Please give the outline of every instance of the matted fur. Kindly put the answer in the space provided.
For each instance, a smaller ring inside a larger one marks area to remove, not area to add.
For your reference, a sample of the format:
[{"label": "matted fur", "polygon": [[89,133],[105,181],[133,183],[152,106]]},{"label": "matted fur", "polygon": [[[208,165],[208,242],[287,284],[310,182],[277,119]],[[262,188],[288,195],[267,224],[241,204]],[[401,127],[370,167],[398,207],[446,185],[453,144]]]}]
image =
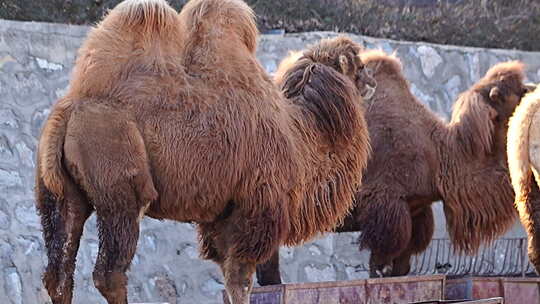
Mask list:
[{"label": "matted fur", "polygon": [[[491,68],[482,79],[469,90],[461,95],[454,105],[451,122],[445,126],[413,97],[396,58],[386,57],[380,52],[366,52],[360,56],[367,66],[374,66],[375,77],[380,84],[384,77],[391,83],[386,91],[379,89],[386,99],[380,100],[380,109],[371,109],[367,114],[368,123],[372,119],[372,115],[388,115],[397,110],[391,110],[387,107],[401,105],[399,109],[405,116],[416,117],[421,125],[416,125],[430,131],[416,130],[416,137],[426,133],[426,138],[420,140],[434,146],[436,151],[424,151],[426,164],[418,163],[422,158],[415,159],[410,173],[401,170],[406,167],[401,161],[411,161],[406,158],[388,167],[403,173],[393,173],[404,178],[413,178],[408,174],[417,175],[418,188],[427,189],[432,182],[436,187],[425,194],[429,204],[438,198],[443,199],[449,232],[455,247],[459,252],[474,253],[482,243],[489,242],[506,231],[514,222],[514,213],[510,201],[513,194],[509,182],[504,150],[493,133],[505,135],[506,123],[510,114],[501,110],[499,115],[488,97],[490,91],[495,85],[506,94],[522,94],[523,64],[515,62],[502,63]],[[383,233],[386,237],[372,233],[363,233],[363,244],[372,249],[384,249],[385,253],[400,251],[398,246],[390,246],[383,240],[396,239],[390,244],[399,244],[399,232],[391,229],[403,229],[403,219],[398,214],[387,210],[391,214],[397,214],[393,220],[386,218],[386,225],[390,230]],[[388,191],[402,198],[420,195],[413,187],[408,189]],[[408,146],[414,150],[429,149],[425,143],[407,144],[403,143],[399,146]],[[375,124],[392,128],[400,128],[397,121],[387,120]],[[363,182],[371,185],[369,165]],[[381,136],[380,131],[372,132],[372,124],[369,131],[374,139]],[[371,204],[366,205],[361,202],[358,204],[367,208],[374,208]],[[381,230],[367,223],[365,228]],[[394,137],[397,141],[403,141],[406,136]],[[396,90],[401,90],[401,98],[397,98]],[[434,163],[428,163],[432,155]],[[370,186],[364,186],[360,194]],[[381,216],[386,209],[382,205]],[[359,213],[363,213],[362,209],[357,207]],[[375,147],[375,159],[378,154]],[[373,242],[374,238],[381,240]]]},{"label": "matted fur", "polygon": [[[454,106],[451,123],[445,123],[414,97],[397,58],[380,51],[362,51],[359,56],[364,65],[373,71],[377,89],[366,110],[366,117],[371,140],[372,152],[359,190],[356,195],[356,204],[350,216],[346,217],[343,225],[337,228],[338,232],[361,231],[359,247],[371,249],[370,270],[372,276],[387,275],[405,275],[409,272],[411,255],[424,251],[432,239],[434,228],[433,214],[431,208],[432,202],[443,200],[450,236],[455,247],[460,253],[473,253],[483,244],[488,243],[508,229],[514,222],[516,213],[513,207],[513,193],[506,164],[506,139],[507,121],[523,94],[523,64],[515,62],[503,63],[493,67],[470,89],[461,95]],[[271,264],[260,268],[258,274],[259,282],[279,284],[275,257]],[[489,97],[494,87],[498,89],[500,100],[493,100]]]},{"label": "matted fur", "polygon": [[519,213],[521,222],[526,230],[529,237],[529,257],[538,272],[540,272],[540,244],[539,240],[540,232],[540,227],[538,215],[540,206],[538,203],[540,200],[538,187],[533,178],[533,167],[530,160],[531,147],[530,144],[530,132],[535,116],[540,108],[540,88],[537,87],[535,91],[525,96],[515,111],[509,123],[507,152],[508,150],[508,160],[511,180],[515,193],[515,206]]},{"label": "matted fur", "polygon": [[126,271],[136,250],[139,222],[142,216],[197,223],[202,255],[217,262],[224,272],[226,288],[233,303],[247,303],[255,264],[266,261],[281,244],[293,245],[330,230],[347,214],[367,160],[369,147],[366,123],[363,117],[362,99],[353,82],[329,66],[314,62],[294,66],[286,74],[283,87],[287,97],[274,84],[255,57],[257,32],[251,9],[242,0],[191,0],[178,16],[163,0],[128,0],[117,6],[96,28],[92,29],[80,50],[67,95],[55,107],[45,126],[41,139],[36,189],[37,206],[44,224],[44,236],[47,243],[49,263],[44,280],[53,301],[66,304],[71,298],[74,260],[83,226],[91,211],[96,211],[100,240],[100,247],[94,274],[95,286],[110,303],[124,303],[126,299]]}]

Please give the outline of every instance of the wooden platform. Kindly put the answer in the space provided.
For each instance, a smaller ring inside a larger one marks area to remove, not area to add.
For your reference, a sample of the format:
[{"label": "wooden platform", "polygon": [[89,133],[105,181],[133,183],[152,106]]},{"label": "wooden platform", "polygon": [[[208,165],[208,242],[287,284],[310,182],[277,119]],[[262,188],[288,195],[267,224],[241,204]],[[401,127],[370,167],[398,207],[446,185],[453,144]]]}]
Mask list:
[{"label": "wooden platform", "polygon": [[459,279],[447,280],[445,289],[446,299],[465,299],[474,300],[493,297],[503,297],[506,304],[535,304],[540,303],[540,278],[514,278],[496,277],[492,278],[480,277],[472,277]]},{"label": "wooden platform", "polygon": [[[405,304],[423,301],[433,301],[430,303],[439,303],[434,301],[444,300],[445,275],[433,275],[431,276],[419,276],[347,281],[297,284],[286,284],[254,288],[250,299],[252,304],[365,304],[386,303]],[[229,304],[227,294],[223,292],[224,303]]]}]

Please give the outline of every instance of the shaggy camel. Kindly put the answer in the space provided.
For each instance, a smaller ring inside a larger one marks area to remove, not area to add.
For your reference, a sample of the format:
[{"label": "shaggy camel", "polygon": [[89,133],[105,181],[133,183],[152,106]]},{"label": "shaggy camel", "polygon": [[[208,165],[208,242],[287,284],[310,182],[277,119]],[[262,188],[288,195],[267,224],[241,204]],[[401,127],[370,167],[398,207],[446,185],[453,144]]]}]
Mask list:
[{"label": "shaggy camel", "polygon": [[[350,209],[369,154],[369,141],[361,96],[356,84],[331,67],[310,58],[302,58],[284,74],[283,94],[254,57],[258,34],[252,10],[241,0],[190,0],[179,15],[163,0],[127,0],[115,7],[97,27],[92,29],[80,50],[67,95],[55,104],[42,132],[39,145],[36,185],[37,208],[41,217],[48,261],[43,280],[53,303],[71,303],[75,260],[85,221],[95,210],[99,234],[99,251],[93,275],[95,286],[110,304],[127,304],[126,273],[136,250],[140,219],[144,216],[197,223],[202,257],[213,260],[221,267],[231,304],[248,304],[256,264],[266,261],[280,245],[294,245],[334,229]],[[364,78],[365,70],[355,51],[341,56],[340,66],[356,81]]]},{"label": "shaggy camel", "polygon": [[535,267],[537,273],[540,273],[540,180],[539,172],[540,166],[540,155],[539,151],[540,143],[540,112],[538,111],[540,107],[540,85],[533,93],[528,94],[524,97],[511,118],[509,123],[507,148],[508,152],[508,160],[511,180],[516,195],[515,200],[515,205],[519,213],[520,219],[528,235],[528,253],[530,261]]},{"label": "shaggy camel", "polygon": [[[374,96],[367,106],[366,115],[373,151],[363,178],[361,187],[355,197],[355,207],[342,226],[337,228],[337,232],[362,231],[360,238],[360,249],[371,249],[370,276],[396,276],[408,274],[410,267],[410,257],[425,250],[432,238],[434,230],[434,222],[431,204],[442,199],[450,237],[458,252],[469,253],[476,252],[480,245],[491,241],[504,232],[514,223],[516,213],[512,205],[513,195],[506,163],[506,133],[508,119],[526,90],[523,84],[523,65],[518,62],[501,63],[491,68],[483,78],[467,91],[461,94],[454,106],[451,120],[447,125],[416,99],[411,92],[408,82],[405,78],[399,60],[380,51],[361,51],[360,56],[365,66],[373,71],[377,87]],[[275,253],[266,264],[258,266],[257,277],[260,285],[280,284],[279,256]]]}]

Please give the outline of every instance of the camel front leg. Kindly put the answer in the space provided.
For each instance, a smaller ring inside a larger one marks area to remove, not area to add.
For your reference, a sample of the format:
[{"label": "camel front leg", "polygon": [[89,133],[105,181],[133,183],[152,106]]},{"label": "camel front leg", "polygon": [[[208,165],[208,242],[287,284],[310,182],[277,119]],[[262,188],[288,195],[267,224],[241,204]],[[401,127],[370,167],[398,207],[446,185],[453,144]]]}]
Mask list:
[{"label": "camel front leg", "polygon": [[256,267],[256,263],[254,262],[242,261],[232,257],[228,257],[221,266],[225,280],[225,287],[231,304],[250,304],[250,296],[253,284],[253,277]]},{"label": "camel front leg", "polygon": [[279,249],[274,252],[274,253],[270,259],[266,263],[257,265],[256,273],[257,281],[261,286],[274,285],[282,284],[280,272],[279,253]]},{"label": "camel front leg", "polygon": [[531,187],[530,191],[525,199],[517,203],[520,219],[528,235],[528,253],[529,259],[536,269],[536,272],[540,274],[540,190],[537,184],[534,180],[531,180]]}]

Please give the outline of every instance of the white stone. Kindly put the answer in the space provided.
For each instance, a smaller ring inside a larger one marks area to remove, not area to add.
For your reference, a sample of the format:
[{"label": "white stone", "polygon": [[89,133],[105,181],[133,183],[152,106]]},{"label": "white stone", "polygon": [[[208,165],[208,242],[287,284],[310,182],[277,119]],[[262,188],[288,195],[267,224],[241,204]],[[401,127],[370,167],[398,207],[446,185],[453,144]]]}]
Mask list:
[{"label": "white stone", "polygon": [[215,296],[219,293],[224,289],[224,285],[221,283],[212,278],[210,278],[202,284],[201,289],[202,292],[208,295]]},{"label": "white stone", "polygon": [[28,226],[37,230],[41,229],[41,226],[39,217],[33,204],[27,207],[21,202],[20,201],[15,209],[15,215],[17,219],[20,223]]},{"label": "white stone", "polygon": [[197,250],[197,249],[192,246],[188,246],[184,249],[184,253],[191,259],[199,259],[199,254]]},{"label": "white stone", "polygon": [[12,56],[8,55],[6,56],[5,56],[1,58],[0,59],[0,70],[3,66],[3,65],[9,62],[16,62],[16,61]]},{"label": "white stone", "polygon": [[36,57],[36,62],[37,60],[38,66],[42,69],[55,71],[64,69],[62,68],[64,67],[60,64],[49,62],[48,60]]},{"label": "white stone", "polygon": [[312,255],[321,255],[322,253],[321,251],[317,246],[313,245],[309,247],[309,250]]},{"label": "white stone", "polygon": [[419,89],[417,88],[415,84],[411,84],[411,91],[416,98],[422,103],[428,106],[430,105],[431,97],[423,92]]},{"label": "white stone", "polygon": [[422,45],[418,47],[418,51],[421,63],[422,68],[424,73],[427,77],[433,77],[435,73],[436,69],[443,61],[441,57],[433,47]]},{"label": "white stone", "polygon": [[347,275],[347,278],[350,280],[356,280],[365,279],[369,278],[369,273],[366,271],[357,271],[357,269],[355,267],[347,266],[345,270]]},{"label": "white stone", "polygon": [[451,100],[456,100],[461,91],[460,87],[461,85],[461,79],[458,75],[454,75],[446,84],[447,91],[448,91],[450,96],[449,96]]},{"label": "white stone", "polygon": [[155,241],[155,237],[153,236],[148,235],[146,236],[145,237],[145,243],[148,248],[153,251],[156,251],[157,247]]},{"label": "white stone", "polygon": [[479,54],[475,52],[476,53],[471,54],[470,53],[468,57],[469,61],[469,66],[468,66],[470,74],[471,80],[473,82],[475,82],[481,77],[480,68],[479,64],[480,60]]},{"label": "white stone", "polygon": [[323,253],[329,254],[333,253],[334,249],[333,243],[335,234],[326,234],[325,236],[313,242],[317,244]]},{"label": "white stone", "polygon": [[8,187],[21,186],[22,184],[22,179],[19,173],[15,171],[8,171],[1,169],[0,170],[0,187]]},{"label": "white stone", "polygon": [[6,291],[13,304],[22,304],[22,286],[21,279],[16,269],[14,268],[8,268],[6,272],[7,273],[6,280]]},{"label": "white stone", "polygon": [[35,239],[24,237],[18,237],[17,240],[18,242],[24,250],[24,255],[28,256],[34,252],[38,252],[39,250],[39,245],[36,241]]},{"label": "white stone", "polygon": [[304,270],[305,270],[306,275],[309,282],[317,282],[336,281],[337,275],[335,269],[331,266],[324,266],[324,268],[320,269],[318,267],[312,266],[306,266]]},{"label": "white stone", "polygon": [[61,98],[61,97],[65,96],[68,90],[69,86],[68,86],[64,88],[59,88],[55,90],[55,94],[57,98]]},{"label": "white stone", "polygon": [[269,59],[264,64],[265,70],[269,73],[273,74],[277,70],[277,66],[275,62],[274,61]]},{"label": "white stone", "polygon": [[5,229],[9,229],[10,225],[10,219],[9,217],[4,211],[0,210],[0,229],[7,230]]},{"label": "white stone", "polygon": [[17,129],[19,126],[18,122],[16,117],[12,110],[6,109],[0,109],[0,125],[3,125],[13,129]]},{"label": "white stone", "polygon": [[32,150],[23,142],[18,142],[15,146],[19,153],[20,158],[22,163],[27,166],[30,167],[35,167],[34,158],[34,154]]},{"label": "white stone", "polygon": [[281,259],[290,260],[294,258],[294,248],[292,247],[282,247],[279,249],[280,253],[280,257]]}]

